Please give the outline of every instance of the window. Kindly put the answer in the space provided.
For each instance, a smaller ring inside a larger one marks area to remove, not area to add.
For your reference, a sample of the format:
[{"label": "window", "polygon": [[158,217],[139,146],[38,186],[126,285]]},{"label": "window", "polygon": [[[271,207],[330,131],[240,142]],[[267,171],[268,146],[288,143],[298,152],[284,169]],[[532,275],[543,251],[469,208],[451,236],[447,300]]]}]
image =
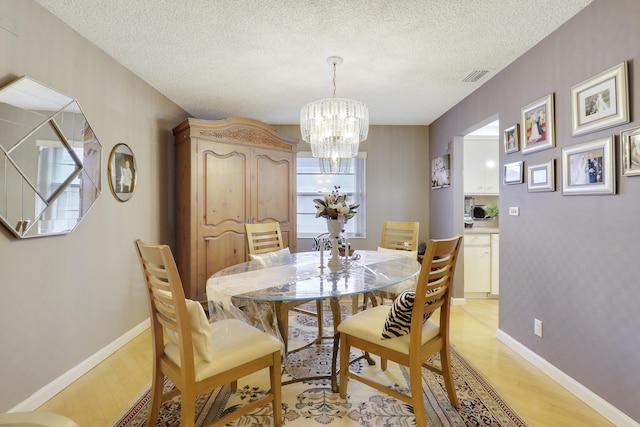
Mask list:
[{"label": "window", "polygon": [[365,237],[366,222],[365,203],[366,153],[361,152],[353,159],[350,172],[346,174],[336,175],[325,175],[320,173],[318,159],[312,157],[310,152],[298,152],[297,158],[297,238],[311,238],[327,232],[326,221],[322,218],[315,218],[316,209],[313,200],[331,192],[335,186],[340,186],[340,192],[346,194],[349,198],[349,202],[359,204],[356,215],[346,223],[345,230],[349,237]]}]

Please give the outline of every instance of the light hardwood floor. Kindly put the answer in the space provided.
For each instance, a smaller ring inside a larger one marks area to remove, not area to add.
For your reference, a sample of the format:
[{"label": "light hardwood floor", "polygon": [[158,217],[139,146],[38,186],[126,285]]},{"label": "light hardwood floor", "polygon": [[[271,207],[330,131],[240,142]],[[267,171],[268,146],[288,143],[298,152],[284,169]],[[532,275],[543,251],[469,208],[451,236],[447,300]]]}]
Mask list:
[{"label": "light hardwood floor", "polygon": [[[466,305],[452,307],[451,339],[453,344],[488,380],[526,421],[530,426],[569,427],[614,426],[592,409],[496,339],[495,334],[498,324],[498,299],[468,299]],[[150,334],[148,329],[38,409],[53,412],[72,418],[82,427],[94,427],[109,426],[149,384],[151,375],[151,353]]]}]

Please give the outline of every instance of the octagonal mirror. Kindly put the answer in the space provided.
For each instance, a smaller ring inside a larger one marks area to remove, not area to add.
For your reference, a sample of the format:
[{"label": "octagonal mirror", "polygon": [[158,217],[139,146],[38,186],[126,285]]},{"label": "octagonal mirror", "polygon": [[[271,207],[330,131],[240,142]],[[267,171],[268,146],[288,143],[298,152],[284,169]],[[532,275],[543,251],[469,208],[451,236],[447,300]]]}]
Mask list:
[{"label": "octagonal mirror", "polygon": [[101,194],[101,169],[102,147],[93,132],[76,99],[53,89],[25,76],[0,89],[0,220],[16,237],[25,238],[71,233],[77,226]]}]

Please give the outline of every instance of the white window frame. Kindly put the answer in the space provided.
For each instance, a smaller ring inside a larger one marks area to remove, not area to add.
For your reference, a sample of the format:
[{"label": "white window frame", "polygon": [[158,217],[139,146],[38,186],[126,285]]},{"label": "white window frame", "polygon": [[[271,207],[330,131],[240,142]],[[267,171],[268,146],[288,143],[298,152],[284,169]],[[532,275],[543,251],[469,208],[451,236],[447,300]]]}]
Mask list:
[{"label": "white window frame", "polygon": [[[341,193],[347,194],[349,198],[349,202],[359,204],[356,215],[348,221],[346,228],[347,237],[352,238],[366,238],[366,207],[365,203],[366,163],[366,152],[359,152],[357,157],[352,160],[352,173],[345,175],[353,175],[355,180],[353,192],[341,187]],[[320,198],[327,194],[331,193],[334,187],[334,182],[330,179],[335,175],[325,175],[321,174],[318,166],[317,174],[313,174],[327,179],[326,183],[320,188],[313,192],[297,190],[297,238],[313,238],[327,231],[324,218],[314,218],[314,220],[322,223],[313,231],[305,230],[305,221],[300,220],[301,216],[307,217],[311,215],[315,215],[315,209],[313,205],[309,206],[309,201],[302,206],[299,198],[313,196],[316,198]],[[297,159],[313,158],[310,152],[297,152]],[[309,175],[308,171],[303,173],[298,167],[295,175]],[[296,162],[299,166],[300,161]]]}]

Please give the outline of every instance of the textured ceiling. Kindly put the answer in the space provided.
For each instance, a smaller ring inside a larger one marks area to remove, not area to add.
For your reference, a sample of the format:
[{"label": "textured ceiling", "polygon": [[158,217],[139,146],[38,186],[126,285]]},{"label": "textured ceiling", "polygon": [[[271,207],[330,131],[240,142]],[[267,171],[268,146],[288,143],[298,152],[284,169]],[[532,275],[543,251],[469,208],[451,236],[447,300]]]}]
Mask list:
[{"label": "textured ceiling", "polygon": [[[333,96],[333,71],[326,58],[336,55],[344,58],[344,63],[337,68],[336,96],[363,101],[369,106],[371,124],[418,125],[429,124],[589,4],[592,0],[396,0],[189,0],[35,0],[60,19],[195,117],[205,119],[246,116],[274,124],[297,124],[302,104]],[[474,83],[461,81],[474,70],[491,70],[485,77]]]}]

